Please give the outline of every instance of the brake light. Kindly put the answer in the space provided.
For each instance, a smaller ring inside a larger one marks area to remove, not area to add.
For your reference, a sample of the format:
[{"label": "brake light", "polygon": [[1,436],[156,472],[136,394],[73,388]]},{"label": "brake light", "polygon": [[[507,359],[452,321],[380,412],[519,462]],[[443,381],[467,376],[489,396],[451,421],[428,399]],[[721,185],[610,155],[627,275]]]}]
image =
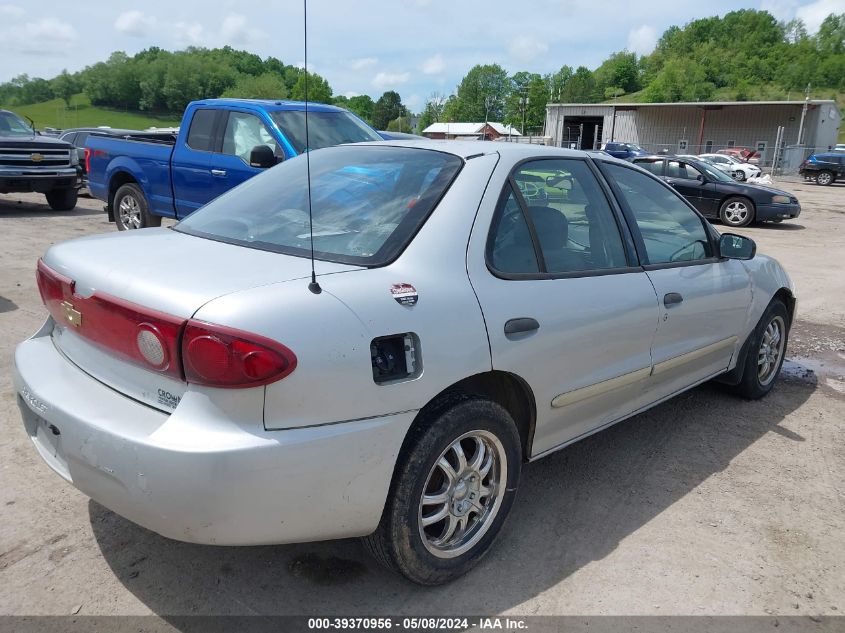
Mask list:
[{"label": "brake light", "polygon": [[84,148],[84,160],[86,173],[90,173],[90,165],[91,151],[88,147]]},{"label": "brake light", "polygon": [[181,347],[186,381],[207,386],[226,388],[243,388],[265,385],[284,378],[296,368],[297,358],[289,348],[275,341],[257,335],[226,327],[190,319],[185,328]]},{"label": "brake light", "polygon": [[42,300],[55,321],[82,337],[131,363],[176,379],[207,386],[227,388],[243,388],[264,385],[284,378],[296,368],[297,360],[293,352],[284,345],[261,336],[222,326],[195,320],[188,320],[146,308],[113,296],[96,292],[88,298],[75,294],[75,281],[58,273],[39,260],[37,270],[37,281]]}]

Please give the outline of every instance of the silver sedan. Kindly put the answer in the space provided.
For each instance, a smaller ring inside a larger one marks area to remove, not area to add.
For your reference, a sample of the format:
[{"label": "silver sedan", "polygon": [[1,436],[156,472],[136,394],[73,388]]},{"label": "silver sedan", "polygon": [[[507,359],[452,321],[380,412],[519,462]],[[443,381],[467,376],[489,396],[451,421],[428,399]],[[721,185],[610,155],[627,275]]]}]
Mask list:
[{"label": "silver sedan", "polygon": [[744,398],[760,398],[774,387],[783,359],[796,302],[791,280],[775,260],[759,254],[750,238],[718,233],[674,190],[644,170],[608,156],[518,144],[396,141],[322,149],[304,157],[286,161],[220,197],[171,228],[87,237],[50,247],[37,266],[38,285],[49,315],[43,327],[15,351],[15,383],[25,428],[41,456],[60,476],[104,506],[162,535],[184,541],[225,545],[284,543],[361,536],[378,561],[421,584],[439,584],[465,573],[490,549],[514,502],[522,466],[708,380],[717,379]]}]

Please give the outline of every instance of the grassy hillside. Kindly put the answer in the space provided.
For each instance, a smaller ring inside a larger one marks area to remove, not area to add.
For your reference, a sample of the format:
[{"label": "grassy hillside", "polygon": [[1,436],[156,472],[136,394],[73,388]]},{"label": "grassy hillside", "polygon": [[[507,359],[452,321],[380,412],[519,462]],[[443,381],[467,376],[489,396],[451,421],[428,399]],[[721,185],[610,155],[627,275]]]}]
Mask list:
[{"label": "grassy hillside", "polygon": [[113,110],[92,106],[86,95],[79,93],[72,98],[70,108],[66,107],[63,100],[59,99],[23,106],[0,106],[13,111],[22,116],[28,116],[34,120],[37,128],[51,127],[60,128],[108,126],[113,128],[144,129],[151,127],[171,127],[179,125],[180,119],[179,115],[156,115],[148,113]]}]

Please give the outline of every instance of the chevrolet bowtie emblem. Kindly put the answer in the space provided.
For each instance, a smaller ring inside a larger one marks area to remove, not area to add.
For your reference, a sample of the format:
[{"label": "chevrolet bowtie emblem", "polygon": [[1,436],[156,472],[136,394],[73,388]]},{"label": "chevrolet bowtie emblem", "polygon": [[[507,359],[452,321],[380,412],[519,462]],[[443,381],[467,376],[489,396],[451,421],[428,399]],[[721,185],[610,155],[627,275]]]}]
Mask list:
[{"label": "chevrolet bowtie emblem", "polygon": [[34,162],[40,162],[42,161],[44,157],[42,154],[38,153],[32,153],[30,157],[31,161]]},{"label": "chevrolet bowtie emblem", "polygon": [[63,301],[61,306],[67,319],[70,324],[76,327],[80,327],[82,323],[82,313],[75,309],[73,305],[67,301]]}]

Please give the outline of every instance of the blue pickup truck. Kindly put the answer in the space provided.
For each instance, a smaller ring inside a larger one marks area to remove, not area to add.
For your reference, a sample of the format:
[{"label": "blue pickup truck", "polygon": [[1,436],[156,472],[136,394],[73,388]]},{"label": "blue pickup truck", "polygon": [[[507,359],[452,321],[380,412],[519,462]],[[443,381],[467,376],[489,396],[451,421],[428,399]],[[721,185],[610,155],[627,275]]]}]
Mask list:
[{"label": "blue pickup truck", "polygon": [[[181,219],[213,199],[265,169],[305,151],[305,106],[304,102],[228,99],[211,99],[189,103],[177,135],[162,139],[133,139],[91,135],[86,142],[90,194],[105,202],[110,222],[114,220],[121,231],[160,225],[162,217]],[[378,133],[350,112],[338,107],[308,103],[308,136],[311,150],[344,143],[383,140]]]}]

